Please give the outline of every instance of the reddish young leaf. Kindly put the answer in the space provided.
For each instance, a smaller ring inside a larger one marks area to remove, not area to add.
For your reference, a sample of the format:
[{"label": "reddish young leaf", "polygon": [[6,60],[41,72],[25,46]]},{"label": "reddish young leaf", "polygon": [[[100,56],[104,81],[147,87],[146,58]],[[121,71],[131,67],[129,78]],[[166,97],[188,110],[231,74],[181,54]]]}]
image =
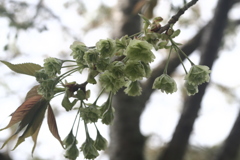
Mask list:
[{"label": "reddish young leaf", "polygon": [[[34,134],[38,129],[41,126],[44,115],[49,102],[45,99],[42,98],[36,102],[34,105],[33,103],[29,110],[26,113],[25,112],[23,117],[21,117],[21,121],[15,133],[7,139],[4,143],[1,148],[2,148],[16,135],[26,127],[25,131],[24,132],[18,139],[18,141],[14,148],[14,149],[28,137],[34,135]],[[29,98],[30,100],[36,96]],[[12,125],[10,120],[10,124]],[[11,121],[14,122],[14,121],[15,120]],[[7,128],[9,126],[8,124]],[[13,116],[14,118],[14,113]]]},{"label": "reddish young leaf", "polygon": [[34,106],[26,115],[20,123],[16,132],[17,133],[18,133],[24,128],[27,126],[27,127],[22,135],[19,137],[17,142],[13,150],[20,144],[24,141],[26,140],[24,139],[35,134],[35,132],[37,132],[42,123],[45,113],[46,110],[48,105],[48,101],[44,99],[39,100]]},{"label": "reddish young leaf", "polygon": [[12,117],[8,125],[5,127],[1,129],[0,130],[1,131],[12,126],[13,125],[21,121],[24,117],[29,111],[42,97],[41,95],[37,95],[39,96],[34,96],[28,99],[19,107],[17,109],[14,113],[11,114]]},{"label": "reddish young leaf", "polygon": [[34,96],[38,96],[39,95],[37,90],[38,90],[39,85],[34,86],[33,89],[32,87],[30,91],[28,91],[28,93],[26,95],[25,100],[26,100]]},{"label": "reddish young leaf", "polygon": [[34,143],[34,145],[32,149],[32,153],[33,155],[37,142],[38,134],[40,130],[41,126],[41,123],[40,125],[36,131],[32,136],[32,139]]},{"label": "reddish young leaf", "polygon": [[59,135],[57,126],[55,117],[52,109],[50,105],[49,105],[48,109],[48,113],[47,118],[49,129],[52,134],[61,144],[64,149],[63,144]]},{"label": "reddish young leaf", "polygon": [[37,87],[39,86],[34,86],[27,94],[25,100],[22,104],[22,105],[17,108],[16,111],[14,111],[11,115],[12,117],[8,125],[5,127],[1,129],[0,130],[1,131],[12,126],[13,125],[21,121],[24,117],[29,111],[42,97],[42,96],[37,93]]}]

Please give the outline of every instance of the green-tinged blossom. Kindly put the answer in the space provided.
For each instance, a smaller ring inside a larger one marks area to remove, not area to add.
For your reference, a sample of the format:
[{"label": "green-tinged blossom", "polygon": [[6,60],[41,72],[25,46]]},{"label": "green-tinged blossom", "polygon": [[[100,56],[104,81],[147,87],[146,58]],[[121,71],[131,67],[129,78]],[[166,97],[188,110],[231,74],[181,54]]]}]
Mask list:
[{"label": "green-tinged blossom", "polygon": [[35,74],[36,80],[40,83],[48,79],[49,79],[49,75],[46,73],[45,69],[41,69],[35,72]]},{"label": "green-tinged blossom", "polygon": [[108,143],[106,139],[101,135],[99,131],[97,131],[97,135],[96,139],[94,143],[95,148],[100,151],[101,150],[105,150],[107,147]]},{"label": "green-tinged blossom", "polygon": [[137,96],[141,95],[142,89],[138,81],[133,81],[135,82],[129,82],[126,89],[124,91],[127,95],[132,96]]},{"label": "green-tinged blossom", "polygon": [[94,159],[99,156],[99,154],[97,150],[94,145],[94,141],[92,140],[93,139],[87,136],[86,141],[83,143],[81,147],[80,148],[82,152],[83,150],[83,154],[86,159]]},{"label": "green-tinged blossom", "polygon": [[53,99],[53,97],[55,93],[54,88],[55,90],[55,87],[57,84],[59,80],[58,78],[52,78],[41,82],[39,87],[38,88],[38,93],[42,95],[42,96],[48,100],[50,100],[52,97]]},{"label": "green-tinged blossom", "polygon": [[130,39],[127,35],[122,37],[120,38],[122,39],[117,39],[115,40],[116,46],[116,52],[118,56],[122,55],[123,53],[126,49],[130,41]]},{"label": "green-tinged blossom", "polygon": [[151,50],[152,49],[152,45],[147,42],[148,41],[144,41],[133,39],[135,40],[131,40],[126,50],[127,56],[130,60],[139,60],[144,62],[147,63],[154,62],[152,61],[156,58],[155,57]]},{"label": "green-tinged blossom", "polygon": [[140,61],[128,61],[125,67],[125,68],[124,72],[127,77],[132,81],[140,80],[144,77],[146,76],[145,69],[143,65]]},{"label": "green-tinged blossom", "polygon": [[86,51],[84,57],[83,57],[86,62],[90,65],[91,63],[91,65],[97,63],[98,61],[99,52],[95,49],[88,49],[90,50]]},{"label": "green-tinged blossom", "polygon": [[55,74],[59,74],[61,73],[61,69],[63,62],[62,60],[56,58],[48,57],[50,58],[46,58],[44,61],[44,69],[47,74],[51,77],[53,77],[57,75]]},{"label": "green-tinged blossom", "polygon": [[115,78],[120,78],[124,76],[124,63],[120,61],[116,61],[114,62],[110,65],[109,70]]},{"label": "green-tinged blossom", "polygon": [[210,72],[209,67],[202,65],[193,65],[188,73],[185,77],[185,80],[187,80],[189,84],[194,85],[192,86],[197,86],[203,83],[208,82],[209,82],[210,78],[209,74],[211,71]]},{"label": "green-tinged blossom", "polygon": [[87,50],[87,48],[84,43],[76,41],[74,41],[72,45],[71,44],[70,49],[72,50],[71,57],[72,55],[74,59],[78,62],[83,62],[83,57],[85,53]]},{"label": "green-tinged blossom", "polygon": [[100,112],[97,107],[99,107],[93,104],[89,105],[88,107],[84,108],[80,108],[80,115],[85,122],[88,123],[97,122],[100,117]]},{"label": "green-tinged blossom", "polygon": [[100,52],[100,56],[103,57],[111,57],[113,55],[115,48],[115,44],[114,40],[111,39],[103,40],[102,39],[96,43],[97,50]]},{"label": "green-tinged blossom", "polygon": [[145,77],[148,78],[150,77],[152,72],[150,67],[149,63],[147,63],[141,62],[142,66],[143,65],[145,73]]},{"label": "green-tinged blossom", "polygon": [[166,74],[162,74],[162,75],[155,79],[154,83],[153,84],[153,89],[159,89],[163,92],[166,92],[168,95],[168,93],[172,93],[177,91],[177,87],[176,83],[170,76]]},{"label": "green-tinged blossom", "polygon": [[115,111],[113,107],[111,106],[103,113],[102,118],[102,123],[107,125],[111,124],[114,118],[114,111]]},{"label": "green-tinged blossom", "polygon": [[76,141],[73,141],[73,143],[67,147],[64,155],[65,157],[71,160],[75,160],[79,155],[79,150],[76,145]]},{"label": "green-tinged blossom", "polygon": [[96,64],[97,71],[102,72],[104,72],[108,67],[110,63],[110,59],[108,58],[103,58],[101,56]]},{"label": "green-tinged blossom", "polygon": [[109,71],[105,71],[104,73],[100,75],[99,79],[101,86],[103,86],[107,92],[113,91],[111,92],[116,93],[120,88],[124,86],[126,82],[125,81],[123,77],[119,78],[115,78]]},{"label": "green-tinged blossom", "polygon": [[197,92],[198,94],[198,86],[192,85],[190,84],[186,81],[184,84],[185,88],[187,92],[188,96],[195,95]]}]

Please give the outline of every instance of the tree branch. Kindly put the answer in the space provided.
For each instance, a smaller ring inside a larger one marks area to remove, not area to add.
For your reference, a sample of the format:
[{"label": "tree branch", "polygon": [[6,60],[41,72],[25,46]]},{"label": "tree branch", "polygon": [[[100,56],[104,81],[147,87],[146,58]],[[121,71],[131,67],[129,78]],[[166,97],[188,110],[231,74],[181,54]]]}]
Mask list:
[{"label": "tree branch", "polygon": [[[198,112],[201,106],[201,102],[206,90],[208,83],[205,83],[199,86],[199,93],[193,96],[187,98],[184,105],[184,109],[177,125],[171,141],[166,149],[159,158],[159,160],[182,160],[186,150],[188,143],[189,138],[193,129],[194,123],[198,115]],[[219,0],[216,8],[212,23],[209,28],[205,31],[201,42],[202,50],[202,55],[200,64],[206,65],[211,68],[216,57],[223,37],[224,30],[228,21],[228,13],[233,4],[234,0]]]},{"label": "tree branch", "polygon": [[184,14],[186,10],[187,10],[195,4],[196,4],[198,0],[193,0],[191,1],[184,6],[178,11],[176,15],[172,16],[171,18],[166,25],[160,28],[158,32],[157,30],[157,33],[162,33],[167,30],[168,30],[170,26],[174,24],[179,20],[180,16]]}]

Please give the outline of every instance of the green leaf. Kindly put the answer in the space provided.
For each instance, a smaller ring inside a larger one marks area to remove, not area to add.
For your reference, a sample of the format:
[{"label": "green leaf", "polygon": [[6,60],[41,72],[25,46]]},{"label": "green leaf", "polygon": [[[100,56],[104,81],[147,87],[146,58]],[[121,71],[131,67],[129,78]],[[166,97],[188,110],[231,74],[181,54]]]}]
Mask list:
[{"label": "green leaf", "polygon": [[68,90],[66,90],[64,97],[62,101],[62,105],[66,110],[67,111],[71,110],[73,106],[77,103],[77,102],[79,100],[75,99],[71,102],[70,103],[69,96],[70,98],[69,94],[70,94]]},{"label": "green leaf", "polygon": [[181,32],[178,28],[176,31],[175,30],[171,36],[171,38],[173,38],[177,37],[180,33]]},{"label": "green leaf", "polygon": [[43,68],[39,65],[34,63],[28,63],[16,64],[12,64],[6,61],[4,61],[0,60],[3,63],[7,66],[12,70],[18,73],[22,74],[31,75],[29,76],[34,76],[36,71],[40,70],[41,69]]},{"label": "green leaf", "polygon": [[168,41],[163,41],[158,44],[159,49],[161,49],[165,47],[168,43]]},{"label": "green leaf", "polygon": [[137,14],[144,20],[144,24],[145,22],[148,26],[149,25],[151,24],[148,18],[147,18],[143,15],[139,13]]}]

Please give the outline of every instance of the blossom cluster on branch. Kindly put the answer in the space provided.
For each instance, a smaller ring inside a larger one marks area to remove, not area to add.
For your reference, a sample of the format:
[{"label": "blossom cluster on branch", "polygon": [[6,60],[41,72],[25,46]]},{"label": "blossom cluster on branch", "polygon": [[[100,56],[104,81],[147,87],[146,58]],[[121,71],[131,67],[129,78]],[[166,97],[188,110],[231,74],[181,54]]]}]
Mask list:
[{"label": "blossom cluster on branch", "polygon": [[[37,136],[47,109],[47,113],[49,129],[54,137],[58,140],[65,150],[65,157],[71,159],[77,159],[81,150],[86,159],[94,159],[99,155],[98,151],[106,149],[107,145],[107,141],[100,133],[95,123],[99,121],[107,125],[111,124],[114,118],[114,109],[112,105],[112,97],[120,89],[125,87],[124,92],[130,96],[137,96],[141,95],[142,89],[139,82],[144,78],[149,78],[151,75],[151,70],[150,63],[154,61],[155,57],[153,50],[167,49],[169,52],[168,60],[163,73],[159,73],[159,77],[155,79],[152,88],[160,90],[166,93],[173,93],[177,91],[177,85],[175,81],[167,72],[168,65],[170,63],[170,58],[173,50],[178,55],[186,74],[184,79],[185,81],[185,87],[188,95],[195,95],[198,91],[198,85],[209,81],[209,75],[210,71],[207,66],[199,65],[195,65],[179,47],[181,45],[172,40],[180,34],[180,29],[174,30],[172,23],[165,31],[160,33],[162,17],[155,18],[151,21],[141,15],[144,23],[142,31],[131,36],[126,35],[118,39],[104,39],[98,41],[94,47],[87,47],[84,43],[76,41],[70,46],[72,60],[61,60],[57,58],[50,57],[45,59],[43,66],[31,63],[19,64],[15,65],[5,61],[0,61],[16,72],[29,75],[34,76],[39,84],[31,89],[27,94],[25,100],[21,106],[11,115],[12,117],[8,125],[1,130],[8,128],[19,122],[18,130],[2,145],[3,148],[12,137],[23,131],[14,149],[28,137],[32,136],[34,143],[33,152],[36,146]],[[64,94],[61,104],[67,112],[74,109],[78,110],[71,129],[66,138],[62,141],[58,133],[55,117],[50,104],[52,99],[61,94]],[[100,84],[102,90],[96,99],[93,103],[87,103],[88,98],[91,96],[90,91],[86,89],[88,84]],[[67,78],[72,74],[76,72],[81,74],[83,70],[88,70],[88,75],[84,83],[71,82],[67,82]],[[84,122],[86,137],[85,141],[79,149],[77,146],[77,136],[80,121]],[[91,138],[87,126],[92,124],[95,126],[97,134],[95,140]],[[182,54],[192,65],[191,69],[187,71],[182,61],[180,54]],[[104,92],[108,93],[108,97],[104,103],[99,106],[98,99]],[[77,133],[72,133],[75,126]],[[62,68],[68,69],[64,74]]]}]

